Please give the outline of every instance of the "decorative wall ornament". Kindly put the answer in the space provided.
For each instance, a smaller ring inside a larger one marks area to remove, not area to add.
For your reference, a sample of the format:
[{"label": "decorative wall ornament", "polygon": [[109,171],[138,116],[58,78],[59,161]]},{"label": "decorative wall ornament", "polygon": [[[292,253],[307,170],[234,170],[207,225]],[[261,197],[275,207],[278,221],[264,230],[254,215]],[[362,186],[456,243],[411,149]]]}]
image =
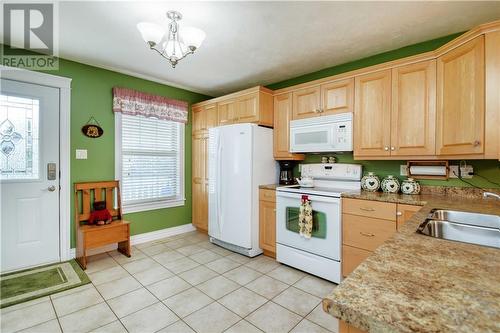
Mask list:
[{"label": "decorative wall ornament", "polygon": [[147,117],[151,117],[164,120],[169,120],[183,123],[187,123],[188,119],[188,104],[187,102],[141,92],[131,89],[117,87],[113,87],[113,111],[129,115],[137,115]]},{"label": "decorative wall ornament", "polygon": [[98,138],[102,136],[104,132],[102,128],[96,119],[92,116],[91,116],[87,122],[82,128],[82,133],[86,136],[92,138]]}]

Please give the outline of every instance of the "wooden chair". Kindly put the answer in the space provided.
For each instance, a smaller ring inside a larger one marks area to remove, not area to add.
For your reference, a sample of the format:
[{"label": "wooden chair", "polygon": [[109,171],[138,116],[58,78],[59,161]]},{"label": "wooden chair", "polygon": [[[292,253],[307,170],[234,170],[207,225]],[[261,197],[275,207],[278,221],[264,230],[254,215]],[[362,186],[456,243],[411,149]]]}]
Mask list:
[{"label": "wooden chair", "polygon": [[[75,196],[75,228],[77,233],[76,244],[76,258],[82,269],[86,270],[87,260],[87,254],[89,249],[101,247],[113,243],[118,243],[118,251],[130,258],[131,254],[130,247],[130,227],[129,222],[122,220],[120,191],[119,186],[119,181],[103,181],[99,182],[82,182],[74,184]],[[95,201],[102,201],[106,200],[106,207],[113,217],[113,221],[109,224],[99,226],[82,223],[89,220],[92,204]],[[116,194],[116,206],[115,203],[115,192]]]}]

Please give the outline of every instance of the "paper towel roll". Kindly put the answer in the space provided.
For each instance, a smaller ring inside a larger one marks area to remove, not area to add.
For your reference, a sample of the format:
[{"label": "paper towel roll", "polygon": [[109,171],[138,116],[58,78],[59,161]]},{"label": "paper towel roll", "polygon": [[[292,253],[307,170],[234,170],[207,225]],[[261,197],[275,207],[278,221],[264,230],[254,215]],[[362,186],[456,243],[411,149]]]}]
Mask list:
[{"label": "paper towel roll", "polygon": [[410,173],[413,175],[429,175],[442,176],[446,176],[447,172],[446,170],[446,166],[410,166]]}]

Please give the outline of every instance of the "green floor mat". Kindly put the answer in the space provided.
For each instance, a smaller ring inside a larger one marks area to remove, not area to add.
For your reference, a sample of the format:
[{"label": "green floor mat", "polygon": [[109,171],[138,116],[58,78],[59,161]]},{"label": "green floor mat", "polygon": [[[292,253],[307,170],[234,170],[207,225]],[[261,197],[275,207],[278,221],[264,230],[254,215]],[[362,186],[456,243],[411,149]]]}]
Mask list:
[{"label": "green floor mat", "polygon": [[12,305],[49,295],[86,284],[90,282],[89,278],[75,261],[71,261],[54,264],[6,274],[0,276],[0,308],[6,307]]}]

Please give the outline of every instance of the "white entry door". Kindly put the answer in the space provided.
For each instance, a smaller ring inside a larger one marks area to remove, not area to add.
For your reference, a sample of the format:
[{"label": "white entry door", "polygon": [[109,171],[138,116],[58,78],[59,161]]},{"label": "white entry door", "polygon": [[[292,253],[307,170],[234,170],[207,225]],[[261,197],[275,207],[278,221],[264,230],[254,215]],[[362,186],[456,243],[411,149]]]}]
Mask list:
[{"label": "white entry door", "polygon": [[59,245],[59,89],[5,79],[1,79],[0,86],[0,149],[1,223],[1,271],[6,272],[53,262],[60,261]]}]

